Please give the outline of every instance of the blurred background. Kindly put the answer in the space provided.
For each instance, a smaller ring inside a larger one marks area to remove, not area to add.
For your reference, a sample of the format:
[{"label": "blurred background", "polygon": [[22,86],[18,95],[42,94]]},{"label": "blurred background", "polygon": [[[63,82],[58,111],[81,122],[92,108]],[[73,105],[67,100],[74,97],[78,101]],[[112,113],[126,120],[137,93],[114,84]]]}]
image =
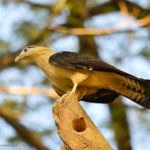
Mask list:
[{"label": "blurred background", "polygon": [[[112,64],[118,68],[141,78],[145,78],[150,79],[150,0],[58,0],[0,0],[0,150],[21,150],[43,149],[59,150],[63,144],[57,133],[57,128],[52,116],[52,107],[57,97],[53,91],[49,82],[45,75],[36,65],[30,64],[14,63],[14,59],[19,53],[22,48],[29,45],[41,45],[49,48],[56,52],[63,51],[70,51],[83,53],[100,58],[106,62]],[[80,102],[88,114],[107,140],[115,150],[150,150],[150,111],[143,108],[137,105],[126,98],[121,97],[111,105],[101,104],[96,104]]]}]

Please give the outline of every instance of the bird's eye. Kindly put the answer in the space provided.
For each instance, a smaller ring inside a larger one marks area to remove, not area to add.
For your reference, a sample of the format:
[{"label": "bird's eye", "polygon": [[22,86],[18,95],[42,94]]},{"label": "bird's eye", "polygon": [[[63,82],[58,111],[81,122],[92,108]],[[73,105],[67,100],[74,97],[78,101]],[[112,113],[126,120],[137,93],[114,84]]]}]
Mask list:
[{"label": "bird's eye", "polygon": [[24,52],[27,52],[27,48],[26,49],[25,47]]}]

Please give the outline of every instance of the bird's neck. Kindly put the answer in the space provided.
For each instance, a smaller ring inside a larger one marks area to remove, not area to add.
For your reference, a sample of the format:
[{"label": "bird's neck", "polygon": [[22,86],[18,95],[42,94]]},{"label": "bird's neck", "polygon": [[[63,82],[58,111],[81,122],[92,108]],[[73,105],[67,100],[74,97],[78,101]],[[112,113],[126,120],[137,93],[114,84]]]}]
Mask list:
[{"label": "bird's neck", "polygon": [[53,53],[49,53],[41,55],[36,58],[35,58],[34,62],[41,68],[46,75],[48,75],[49,66],[50,64],[49,65],[49,60],[50,56],[54,54],[54,51]]}]

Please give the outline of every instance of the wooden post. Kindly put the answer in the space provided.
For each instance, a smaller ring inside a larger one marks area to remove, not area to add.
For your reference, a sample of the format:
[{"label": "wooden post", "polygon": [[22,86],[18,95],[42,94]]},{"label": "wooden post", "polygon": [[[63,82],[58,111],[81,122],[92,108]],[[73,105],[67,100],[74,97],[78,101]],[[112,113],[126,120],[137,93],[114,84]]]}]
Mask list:
[{"label": "wooden post", "polygon": [[58,133],[60,137],[63,141],[65,145],[66,146],[62,147],[62,150],[112,150],[112,148],[91,120],[82,107],[78,101],[76,95],[72,95],[66,94],[61,98],[57,100],[53,107],[53,116],[58,127]]}]

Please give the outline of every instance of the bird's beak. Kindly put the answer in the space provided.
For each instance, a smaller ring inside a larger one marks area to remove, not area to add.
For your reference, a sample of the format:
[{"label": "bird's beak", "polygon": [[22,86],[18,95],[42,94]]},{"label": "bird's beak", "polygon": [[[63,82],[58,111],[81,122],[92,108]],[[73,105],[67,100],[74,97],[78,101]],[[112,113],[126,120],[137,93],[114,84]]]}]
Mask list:
[{"label": "bird's beak", "polygon": [[15,62],[17,62],[21,60],[24,56],[20,54],[21,55],[19,55],[15,58]]}]

